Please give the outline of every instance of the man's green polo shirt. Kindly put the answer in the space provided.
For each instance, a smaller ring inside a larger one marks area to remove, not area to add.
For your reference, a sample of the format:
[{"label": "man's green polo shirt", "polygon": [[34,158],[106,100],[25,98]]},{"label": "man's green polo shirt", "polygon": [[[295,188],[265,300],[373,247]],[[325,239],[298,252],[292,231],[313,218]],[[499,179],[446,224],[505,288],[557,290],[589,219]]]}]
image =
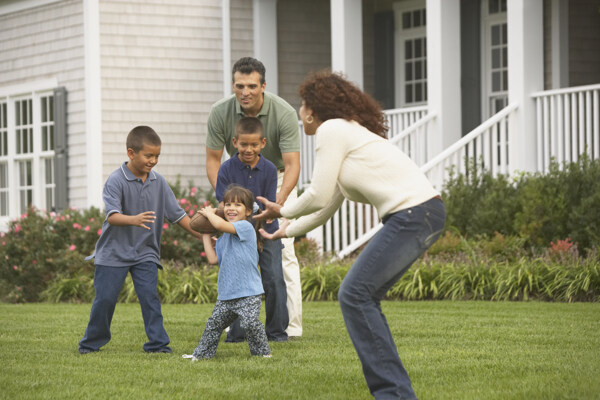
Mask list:
[{"label": "man's green polo shirt", "polygon": [[[262,107],[257,116],[264,126],[266,141],[266,147],[260,152],[264,157],[275,164],[278,170],[284,169],[281,153],[300,152],[300,138],[297,113],[294,108],[281,98],[269,92],[264,92],[264,99]],[[235,124],[245,115],[234,94],[217,102],[212,106],[207,123],[208,131],[206,142],[207,147],[214,150],[220,150],[224,147],[231,157],[237,151],[233,146],[232,139],[235,133]]]}]

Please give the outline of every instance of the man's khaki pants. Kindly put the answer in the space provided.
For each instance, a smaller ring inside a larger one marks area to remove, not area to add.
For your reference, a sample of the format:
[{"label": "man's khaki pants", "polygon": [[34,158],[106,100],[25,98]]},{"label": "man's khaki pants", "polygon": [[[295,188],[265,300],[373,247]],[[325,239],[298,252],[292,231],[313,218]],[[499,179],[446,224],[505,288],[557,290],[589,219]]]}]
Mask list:
[{"label": "man's khaki pants", "polygon": [[[286,283],[287,293],[287,306],[289,317],[289,324],[286,333],[290,336],[302,336],[302,299],[299,263],[294,250],[294,238],[286,238],[281,240],[284,246],[282,250],[282,265],[284,278]],[[287,201],[293,200],[297,198],[297,190],[295,187],[288,197]],[[283,172],[278,172],[278,192],[281,187],[283,179]],[[281,220],[278,221],[281,225]]]}]

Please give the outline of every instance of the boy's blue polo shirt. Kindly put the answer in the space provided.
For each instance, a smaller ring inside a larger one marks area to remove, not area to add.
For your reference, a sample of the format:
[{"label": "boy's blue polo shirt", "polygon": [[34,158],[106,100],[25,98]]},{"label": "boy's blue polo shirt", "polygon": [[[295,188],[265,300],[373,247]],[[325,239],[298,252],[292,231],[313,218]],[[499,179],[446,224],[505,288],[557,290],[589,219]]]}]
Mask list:
[{"label": "boy's blue polo shirt", "polygon": [[[172,223],[177,223],[186,215],[185,211],[180,207],[174,194],[165,179],[158,173],[151,171],[145,182],[131,173],[125,162],[107,178],[103,191],[103,196],[106,217],[103,223],[101,235],[96,245],[94,254],[86,259],[95,258],[95,263],[99,265],[122,267],[130,266],[147,261],[152,261],[160,265],[160,247],[163,222],[165,218]],[[150,229],[134,226],[113,226],[108,223],[108,217],[114,213],[120,213],[124,215],[136,215],[148,211],[155,211],[156,221],[151,224],[146,224]]]},{"label": "boy's blue polo shirt", "polygon": [[217,240],[215,249],[218,257],[219,270],[218,277],[218,300],[230,300],[250,296],[260,295],[264,293],[261,277],[258,268],[258,257],[256,233],[251,223],[245,220],[233,222],[236,234],[225,233]]},{"label": "boy's blue polo shirt", "polygon": [[[253,168],[242,162],[238,157],[237,151],[233,156],[221,164],[218,173],[215,195],[219,202],[223,201],[223,197],[227,187],[231,184],[237,184],[251,191],[254,195],[255,201],[257,196],[261,196],[266,198],[270,201],[276,202],[277,184],[277,169],[275,165],[260,154],[258,164]],[[264,228],[268,233],[273,233],[279,229],[277,218],[270,224],[263,223]],[[264,210],[264,205],[257,201],[260,208]]]}]

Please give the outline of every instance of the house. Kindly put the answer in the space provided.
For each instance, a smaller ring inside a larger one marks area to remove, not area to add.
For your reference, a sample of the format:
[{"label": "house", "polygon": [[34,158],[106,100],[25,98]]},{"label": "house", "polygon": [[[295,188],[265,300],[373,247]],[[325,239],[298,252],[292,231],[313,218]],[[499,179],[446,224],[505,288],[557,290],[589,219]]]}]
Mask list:
[{"label": "house", "polygon": [[[252,55],[265,62],[267,87],[299,108],[297,88],[308,72],[325,68],[341,71],[381,102],[390,121],[390,139],[413,157],[439,186],[448,165],[461,166],[465,156],[482,158],[488,168],[502,172],[543,170],[551,157],[568,161],[587,151],[594,159],[599,156],[600,9],[594,0],[154,0],[0,0],[0,224],[4,226],[32,204],[41,209],[102,206],[101,192],[105,178],[125,157],[124,139],[130,128],[142,124],[153,126],[164,140],[159,170],[168,180],[192,181],[203,189],[209,187],[204,171],[204,145],[208,112],[212,103],[230,92],[230,66],[241,56]],[[369,207],[348,203],[324,229],[313,234],[327,251],[349,252],[377,230],[377,217]],[[302,186],[311,180],[311,141],[306,137],[302,153]]]}]

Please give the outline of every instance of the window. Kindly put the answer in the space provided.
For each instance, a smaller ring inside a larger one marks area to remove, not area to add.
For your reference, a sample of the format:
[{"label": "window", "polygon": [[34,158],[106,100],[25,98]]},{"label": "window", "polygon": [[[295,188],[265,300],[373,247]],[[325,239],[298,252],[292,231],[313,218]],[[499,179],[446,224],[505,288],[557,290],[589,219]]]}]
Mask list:
[{"label": "window", "polygon": [[398,74],[399,78],[396,89],[396,103],[402,107],[419,105],[427,102],[427,50],[426,27],[426,11],[424,1],[394,3],[397,24],[396,35],[396,64],[399,68]]},{"label": "window", "polygon": [[[482,50],[482,119],[487,120],[508,105],[508,50],[506,0],[484,0],[482,11],[483,15]],[[498,128],[497,132],[498,150],[498,166],[502,162],[501,154],[508,154],[509,139],[507,130],[503,132],[505,136],[501,137],[503,130]],[[501,148],[503,142],[505,149]]]},{"label": "window", "polygon": [[54,91],[43,91],[4,97],[0,97],[0,221],[4,226],[10,220],[26,212],[31,205],[41,209],[54,210],[56,205],[55,149]]},{"label": "window", "polygon": [[483,119],[487,119],[508,105],[508,48],[506,6],[506,0],[487,0],[487,7],[483,7],[484,14],[483,35],[484,40],[482,53],[484,57],[483,69],[484,84],[483,82],[485,104],[483,104]]}]

